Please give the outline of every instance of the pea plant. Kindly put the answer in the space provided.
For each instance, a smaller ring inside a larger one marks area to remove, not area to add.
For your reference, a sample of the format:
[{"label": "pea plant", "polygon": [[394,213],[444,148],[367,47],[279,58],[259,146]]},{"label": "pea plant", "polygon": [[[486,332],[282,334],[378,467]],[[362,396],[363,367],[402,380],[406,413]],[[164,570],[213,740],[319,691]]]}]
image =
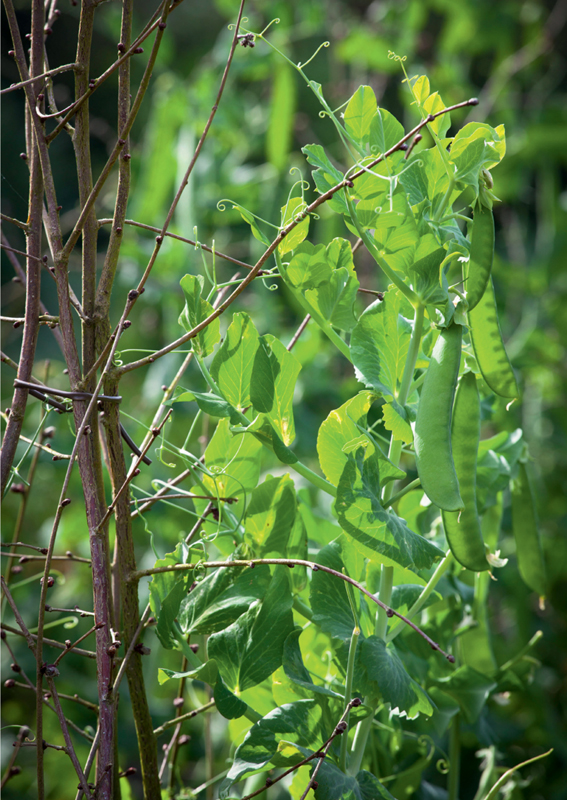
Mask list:
[{"label": "pea plant", "polygon": [[[20,731],[14,751],[36,747],[38,798],[46,797],[46,749],[59,748],[71,759],[79,786],[77,797],[120,797],[121,759],[119,686],[126,676],[137,737],[144,797],[190,797],[215,787],[219,797],[246,800],[281,782],[294,800],[356,798],[459,797],[462,736],[481,729],[492,697],[524,688],[533,673],[536,636],[505,663],[496,663],[487,609],[491,581],[510,566],[498,551],[502,515],[511,506],[519,576],[544,602],[546,577],[529,474],[529,454],[521,431],[494,430],[492,408],[520,399],[518,385],[502,340],[491,274],[495,243],[493,170],[505,156],[505,128],[470,122],[450,137],[451,113],[476,104],[475,98],[447,107],[424,75],[404,75],[416,121],[409,132],[363,85],[336,111],[303,66],[282,58],[305,82],[343,146],[346,166],[339,168],[320,144],[305,145],[306,173],[290,190],[278,220],[263,220],[239,202],[219,199],[219,209],[238,212],[264,250],[253,266],[237,262],[248,274],[223,283],[217,279],[217,261],[231,257],[182,236],[203,255],[203,272],[180,278],[179,338],[137,360],[127,360],[119,342],[143,293],[222,96],[236,47],[272,47],[267,29],[258,34],[243,27],[241,5],[219,94],[140,280],[123,298],[115,282],[126,225],[141,225],[125,216],[131,181],[129,134],[147,88],[162,38],[179,3],[161,2],[139,35],[132,35],[133,3],[124,1],[119,56],[102,76],[91,79],[88,60],[96,3],[82,4],[75,71],[76,99],[66,110],[55,107],[50,69],[45,46],[45,4],[33,0],[29,63],[11,0],[4,2],[25,97],[30,193],[28,222],[9,219],[27,235],[25,327],[13,399],[6,421],[1,487],[21,492],[23,515],[40,453],[46,452],[53,413],[72,412],[75,436],[66,471],[46,548],[19,522],[4,552],[9,558],[1,586],[14,618],[1,632],[16,673],[22,673],[13,637],[25,638],[36,664],[35,681],[22,674],[36,698],[35,728]],[[84,491],[93,595],[92,627],[75,642],[46,639],[45,615],[55,562],[57,542],[75,459]],[[295,453],[294,393],[303,364],[292,352],[307,328],[316,328],[333,344],[354,388],[351,398],[318,422],[316,453],[304,463]],[[180,778],[182,724],[197,714],[214,712],[226,720],[233,744],[226,767],[197,789]],[[140,448],[125,433],[121,381],[185,346],[190,348],[157,407]],[[305,317],[287,345],[232,305],[252,283],[277,284]],[[60,689],[69,652],[97,660],[96,724],[90,735],[62,711]],[[89,98],[115,72],[118,76],[117,139],[105,167],[94,182],[90,163]],[[80,214],[66,240],[62,235],[49,144],[70,132],[77,162]],[[26,621],[9,569],[19,547],[43,560],[37,620]],[[52,324],[68,370],[69,389],[54,389],[33,373],[39,323]],[[192,526],[166,555],[147,513],[158,503],[165,510],[188,500]],[[505,771],[493,744],[486,751],[474,800],[495,800],[528,761]],[[146,683],[178,681],[176,716],[155,728]],[[310,225],[322,206],[339,219],[345,235],[320,244],[309,242]],[[384,292],[360,287],[354,255],[364,248],[386,281]],[[97,219],[95,203],[116,164],[118,177],[113,219]],[[154,43],[139,87],[130,100],[130,59],[152,35]],[[56,281],[58,315],[41,306],[39,284],[43,261]],[[152,566],[138,563],[132,526],[142,524],[151,532]],[[29,396],[42,400],[42,421],[31,439],[22,434]],[[69,278],[69,261],[81,240],[82,296],[75,296]],[[175,473],[169,480],[146,482],[151,452]],[[207,703],[183,714],[183,697],[192,686],[207,687]],[[59,719],[63,744],[44,740],[46,707]],[[97,234],[107,224],[112,226],[101,272],[96,273]],[[196,427],[206,419],[213,432],[202,454],[193,447]],[[159,672],[142,669],[148,645],[159,648]],[[89,756],[81,763],[70,732],[88,739]],[[168,432],[183,425],[191,418],[182,447]],[[160,763],[156,740],[170,731]],[[123,308],[113,324],[112,292]],[[78,647],[90,635],[96,640],[94,652]],[[362,311],[359,298],[366,292],[376,299]],[[2,783],[17,775],[12,758]],[[131,467],[126,466],[124,447],[136,453]],[[52,664],[46,658],[52,647],[61,651]],[[4,242],[16,265],[18,253]]]}]

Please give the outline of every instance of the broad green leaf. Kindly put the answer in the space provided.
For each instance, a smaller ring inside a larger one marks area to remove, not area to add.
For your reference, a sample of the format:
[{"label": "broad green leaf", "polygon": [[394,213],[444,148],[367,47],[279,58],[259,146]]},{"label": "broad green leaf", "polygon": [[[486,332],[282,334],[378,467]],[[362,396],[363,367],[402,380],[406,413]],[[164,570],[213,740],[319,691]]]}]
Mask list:
[{"label": "broad green leaf", "polygon": [[383,485],[391,480],[404,478],[405,473],[392,464],[370,437],[364,434],[366,427],[366,415],[375,398],[373,393],[362,391],[338,409],[332,411],[320,427],[317,442],[317,450],[321,467],[328,480],[337,486],[347,461],[354,442],[360,444],[363,434],[362,447],[366,453],[366,459],[374,458],[378,459],[380,477]]},{"label": "broad green leaf", "polygon": [[400,440],[407,444],[413,443],[413,435],[411,426],[408,420],[406,411],[397,404],[391,403],[387,403],[382,406],[382,414],[385,428],[390,431],[395,439]]},{"label": "broad green leaf", "polygon": [[448,188],[449,182],[449,178],[445,164],[437,148],[435,147],[419,153],[419,158],[422,162],[424,166],[424,173],[427,184],[427,196],[432,206],[435,207],[445,194]]},{"label": "broad green leaf", "polygon": [[[346,641],[350,640],[355,623],[349,601],[344,581],[328,573],[319,570],[313,573],[310,588],[310,604],[313,611],[313,621],[324,631],[332,636]],[[332,568],[340,573],[345,565],[341,556],[341,545],[337,542],[333,542],[320,550],[316,557],[317,563]]]},{"label": "broad green leaf", "polygon": [[[208,470],[214,474],[214,479],[204,474],[202,478],[203,482],[212,493],[217,494],[221,497],[242,497],[245,492],[248,496],[257,485],[260,476],[262,444],[254,437],[247,435],[234,435],[230,433],[228,420],[221,418],[205,451],[205,463]],[[233,508],[239,516],[241,512],[239,503]]]},{"label": "broad green leaf", "polygon": [[249,224],[251,228],[252,235],[266,247],[270,246],[270,241],[267,236],[263,233],[259,227],[255,216],[249,211],[243,207],[237,204],[233,204],[233,209],[239,212],[243,220]]},{"label": "broad green leaf", "polygon": [[234,425],[239,424],[241,420],[235,408],[223,398],[212,392],[208,393],[190,392],[187,391],[178,396],[174,402],[186,402],[194,400],[202,411],[214,417],[226,418],[230,418]]},{"label": "broad green leaf", "polygon": [[179,623],[184,634],[210,634],[223,629],[232,623],[249,608],[252,603],[264,597],[271,579],[269,565],[258,565],[253,569],[219,569],[208,575],[194,587],[181,603],[178,616]]},{"label": "broad green leaf", "polygon": [[[318,193],[323,194],[344,180],[344,175],[331,163],[322,146],[318,145],[307,145],[302,148],[302,151],[306,156],[309,163],[316,168],[313,173],[313,177]],[[343,214],[348,214],[348,207],[342,191],[338,191],[328,202],[328,206],[336,213]]]},{"label": "broad green leaf", "polygon": [[369,138],[371,122],[377,111],[377,103],[375,95],[370,86],[360,86],[352,96],[344,113],[345,128],[361,148],[365,145]]},{"label": "broad green leaf", "polygon": [[354,303],[359,285],[354,269],[351,245],[346,240],[337,238],[332,241],[326,249],[321,245],[315,247],[306,241],[296,249],[294,256],[287,269],[286,276],[294,287],[303,291],[307,302],[326,320],[334,326],[347,331],[352,329],[356,323],[354,312]]},{"label": "broad green leaf", "polygon": [[460,156],[468,147],[472,141],[479,139],[485,142],[489,148],[487,152],[487,159],[483,165],[485,169],[490,169],[500,162],[504,156],[506,151],[505,129],[503,125],[494,128],[485,123],[471,122],[459,130],[453,140],[451,147],[451,160],[456,156]]},{"label": "broad green leaf", "polygon": [[301,370],[301,365],[292,353],[287,350],[280,340],[269,334],[262,338],[268,343],[270,354],[270,363],[273,379],[273,403],[271,408],[267,413],[268,418],[272,423],[286,446],[291,444],[295,437],[295,430],[293,410],[293,396],[298,375]]},{"label": "broad green leaf", "polygon": [[258,419],[247,428],[247,432],[251,433],[265,446],[272,450],[278,459],[283,463],[289,465],[296,463],[299,459],[292,450],[286,446],[270,421],[266,416],[259,415]]},{"label": "broad green leaf", "polygon": [[477,720],[488,697],[497,684],[492,680],[469,666],[461,666],[451,676],[434,680],[434,684],[454,699],[459,705],[467,722],[471,724]]},{"label": "broad green leaf", "polygon": [[376,459],[364,459],[364,452],[362,448],[354,454],[349,454],[337,488],[337,498],[334,505],[334,509],[343,530],[354,542],[356,547],[370,559],[388,565],[396,564],[413,570],[428,569],[444,555],[443,551],[426,539],[412,532],[403,520],[392,511],[383,509],[380,502],[380,482]]},{"label": "broad green leaf", "polygon": [[372,388],[388,401],[396,396],[399,381],[402,376],[411,336],[411,323],[401,315],[401,292],[390,290],[384,294],[384,299],[373,303],[365,310],[352,332],[350,350],[356,376],[367,388]]},{"label": "broad green leaf", "polygon": [[390,703],[393,710],[398,709],[406,714],[410,720],[423,713],[431,717],[434,707],[427,694],[416,681],[411,678],[399,657],[393,644],[386,645],[382,639],[374,635],[362,641],[359,645],[361,651],[360,658],[368,679],[374,686],[375,693],[381,695],[384,701]]},{"label": "broad green leaf", "polygon": [[[430,128],[437,134],[440,139],[444,138],[451,124],[450,114],[446,113],[436,118],[433,122],[429,123]],[[429,114],[435,114],[446,107],[437,91],[432,94],[431,93],[423,103],[423,110]]]},{"label": "broad green leaf", "polygon": [[196,669],[192,669],[185,672],[180,672],[168,669],[160,668],[158,672],[158,681],[161,685],[171,679],[175,679],[188,678],[192,680],[198,680],[213,686],[216,684],[218,676],[218,669],[215,661],[211,659]]},{"label": "broad green leaf", "polygon": [[[213,312],[213,307],[201,295],[204,284],[204,277],[187,274],[181,279],[180,284],[185,297],[185,306],[179,318],[179,324],[188,332],[192,330]],[[217,317],[190,341],[193,348],[201,357],[206,357],[212,353],[215,345],[220,339],[219,317]]]},{"label": "broad green leaf", "polygon": [[[390,605],[402,614],[407,614],[407,612],[419,597],[424,587],[416,584],[403,584],[394,586]],[[441,595],[437,592],[432,592],[421,607],[426,608],[441,599]]]},{"label": "broad green leaf", "polygon": [[393,796],[378,780],[373,774],[365,770],[361,770],[356,777],[362,800],[394,800]]},{"label": "broad green leaf", "polygon": [[405,192],[398,190],[392,195],[392,202],[384,205],[376,220],[374,237],[379,253],[391,268],[405,275],[412,258],[420,237],[416,222],[407,199]]},{"label": "broad green leaf", "polygon": [[[278,252],[282,255],[293,250],[306,238],[309,228],[310,218],[308,214],[283,240],[278,247]],[[282,216],[281,227],[283,228],[297,216],[302,211],[308,206],[302,198],[296,197],[289,200],[286,206],[281,208]]]},{"label": "broad green leaf", "polygon": [[[260,346],[260,337],[250,317],[243,311],[234,314],[224,340],[215,356],[211,365],[211,374],[227,401],[241,411],[252,404],[251,393],[252,376],[262,385],[255,389],[257,398],[261,404],[266,402],[266,394],[273,396],[273,385],[270,390],[271,371],[267,365],[268,357]],[[256,356],[261,348],[260,355]]]},{"label": "broad green leaf", "polygon": [[438,736],[443,736],[446,732],[454,716],[459,712],[460,708],[459,704],[450,696],[440,689],[432,685],[428,691],[429,696],[436,706],[431,722]]},{"label": "broad green leaf", "polygon": [[303,662],[299,641],[300,636],[304,632],[298,627],[288,636],[284,644],[283,663],[283,668],[288,679],[297,685],[313,693],[329,696],[342,699],[343,695],[338,694],[331,690],[313,683],[312,679]]},{"label": "broad green leaf", "polygon": [[439,247],[420,258],[420,250],[416,252],[417,259],[410,268],[411,281],[414,290],[423,303],[438,306],[445,304],[449,300],[448,289],[448,284],[444,274],[440,276],[440,266],[447,254],[444,248]]},{"label": "broad green leaf", "polygon": [[255,554],[262,558],[275,557],[282,557],[286,552],[288,540],[295,521],[297,506],[294,483],[287,474],[277,478],[268,478],[263,483],[256,487],[252,493],[245,521],[245,540],[250,546]]},{"label": "broad green leaf", "polygon": [[419,76],[415,81],[412,86],[412,90],[418,104],[422,105],[430,94],[430,86],[429,79],[425,76]]},{"label": "broad green leaf", "polygon": [[230,691],[225,685],[219,675],[214,688],[214,698],[216,707],[221,715],[227,719],[236,719],[242,717],[246,712],[248,708],[247,704]]},{"label": "broad green leaf", "polygon": [[211,635],[208,641],[208,652],[210,657],[215,659],[227,688],[237,694],[261,682],[272,674],[282,663],[283,647],[285,640],[294,627],[291,609],[293,601],[289,584],[289,570],[283,566],[275,568],[273,576],[264,598],[231,625],[222,631]]},{"label": "broad green leaf", "polygon": [[366,771],[360,771],[356,777],[348,776],[329,760],[325,759],[322,763],[317,775],[318,786],[315,795],[316,800],[394,800],[394,798],[374,775]]},{"label": "broad green leaf", "polygon": [[[157,619],[156,632],[163,647],[170,649],[176,646],[177,638],[170,632],[177,616],[180,604],[187,593],[187,586],[193,581],[192,572],[178,572],[171,571],[154,574],[149,585],[150,605],[153,616]],[[169,567],[177,564],[190,562],[190,550],[184,543],[179,543],[172,553],[166,554],[164,558],[156,560],[155,567]]]},{"label": "broad green leaf", "polygon": [[[248,773],[257,771],[271,764],[275,766],[289,766],[289,760],[285,755],[285,750],[281,755],[278,751],[280,741],[300,744],[315,750],[320,741],[317,733],[322,711],[313,699],[306,699],[284,705],[276,709],[254,724],[235,753],[234,760],[226,778],[221,787],[220,797],[227,797],[231,785]],[[295,752],[292,763],[297,763],[300,759]]]},{"label": "broad green leaf", "polygon": [[[382,154],[398,143],[405,134],[402,124],[386,109],[378,108],[371,121],[369,138],[372,151],[378,153]],[[358,179],[357,181],[357,191],[358,189]]]}]

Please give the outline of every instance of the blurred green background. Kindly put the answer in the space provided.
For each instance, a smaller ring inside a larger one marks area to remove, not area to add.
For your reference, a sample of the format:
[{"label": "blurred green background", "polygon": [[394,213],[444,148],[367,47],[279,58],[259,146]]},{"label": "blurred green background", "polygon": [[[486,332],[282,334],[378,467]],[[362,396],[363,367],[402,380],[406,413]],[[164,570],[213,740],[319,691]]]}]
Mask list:
[{"label": "blurred green background", "polygon": [[[490,723],[480,740],[473,731],[463,755],[462,800],[472,800],[478,783],[478,748],[496,740],[503,764],[510,766],[553,746],[554,756],[523,771],[528,783],[509,796],[515,800],[561,800],[567,796],[567,412],[567,313],[567,2],[534,0],[408,0],[276,2],[259,0],[246,4],[247,28],[257,32],[278,17],[266,36],[293,61],[305,63],[323,42],[328,42],[305,71],[320,84],[331,107],[341,106],[361,83],[372,86],[380,103],[410,129],[418,120],[397,63],[387,58],[390,50],[405,56],[409,75],[426,74],[447,105],[477,96],[480,105],[453,115],[451,134],[467,120],[506,125],[508,153],[495,172],[497,247],[494,274],[504,336],[522,387],[522,399],[508,410],[496,403],[493,424],[511,431],[521,426],[530,444],[545,553],[552,587],[546,608],[517,579],[515,570],[501,570],[491,590],[490,613],[499,663],[522,647],[539,628],[545,633],[535,653],[541,664],[527,693],[514,693],[491,705]],[[252,264],[263,250],[230,202],[220,211],[216,203],[227,197],[276,225],[293,183],[310,175],[300,147],[319,142],[342,168],[347,158],[331,124],[298,74],[262,41],[252,48],[238,48],[220,109],[170,229]],[[133,187],[127,217],[160,227],[214,102],[232,36],[226,25],[236,19],[236,0],[196,3],[185,0],[171,17],[148,96],[132,134]],[[178,282],[186,272],[203,273],[202,253],[171,239],[166,242],[121,344],[123,361],[138,359],[140,350],[156,349],[182,334],[177,319],[183,304]],[[348,364],[310,328],[293,351],[303,364],[296,401],[297,453],[316,469],[315,440],[320,422],[358,389]],[[22,93],[10,93],[3,100],[2,211],[17,218],[26,218],[27,166],[17,155],[24,149]],[[127,375],[121,385],[125,427],[140,442],[164,391],[184,357],[176,354]],[[261,333],[272,332],[287,344],[303,316],[283,290],[258,282],[236,304],[251,314]],[[24,540],[43,545],[47,541],[65,465],[42,454],[25,518]],[[114,295],[113,323],[147,264],[156,234],[127,228]],[[94,170],[99,171],[115,141],[116,87],[111,79],[96,92],[91,103]],[[51,149],[64,232],[68,233],[77,217],[77,190],[71,141],[60,136]],[[115,57],[120,27],[120,4],[108,3],[98,9],[92,73],[98,76]],[[76,472],[56,549],[89,555],[81,491]],[[163,555],[191,528],[193,517],[179,509],[157,506],[147,518],[158,554]],[[61,608],[92,607],[83,564],[64,566],[49,602]],[[47,44],[52,66],[73,60],[78,13],[66,4]],[[148,634],[147,643],[155,646],[146,666],[155,725],[173,716],[172,686],[157,687],[157,666],[171,666]],[[180,759],[184,781],[194,787],[206,779],[202,718],[198,718],[185,728],[193,737]],[[41,327],[35,376],[66,389],[63,363],[51,330]],[[34,622],[39,594],[36,563],[28,562],[11,575],[15,595],[29,624]],[[32,692],[4,689],[3,725],[32,723]],[[24,292],[3,252],[2,257],[3,315],[22,316]],[[65,797],[76,780],[62,754],[48,752],[50,797]],[[313,243],[348,235],[340,220],[323,207],[308,236]],[[31,767],[7,785],[5,797],[33,797],[33,752],[30,747],[17,762]],[[90,700],[96,699],[92,664],[70,655],[69,689],[79,681]],[[125,685],[121,705],[123,769],[137,760]],[[177,406],[165,436],[177,445],[183,444],[195,412],[191,405]],[[388,286],[368,256],[360,249],[355,258],[362,286],[376,290]],[[66,419],[50,413],[49,424],[57,426],[52,448],[68,453],[73,443]],[[17,80],[5,23],[2,29],[2,87]],[[217,772],[223,769],[229,746],[222,720],[212,726]],[[154,557],[144,525],[138,521],[135,530],[140,567],[153,565]],[[11,493],[4,502],[3,541],[10,540],[21,497]],[[22,330],[3,324],[3,350],[16,361]],[[166,480],[175,474],[173,456],[164,452],[163,463],[153,454],[152,478]],[[501,546],[503,555],[515,560],[509,507],[505,510]],[[112,217],[114,183],[111,179],[96,208],[99,218]],[[60,107],[71,101],[72,79],[62,74],[54,84]],[[3,367],[2,411],[10,404],[14,373]],[[25,432],[32,435],[39,421],[40,403],[30,399]],[[53,314],[56,308],[54,286],[45,272],[42,298]],[[195,431],[190,444],[197,455],[213,431],[206,426]],[[20,230],[4,224],[2,229],[12,247],[26,249]],[[22,643],[12,636],[21,665],[33,676],[33,665]],[[137,0],[138,30],[153,11],[153,3]],[[133,87],[137,86],[149,47],[133,61]],[[72,632],[53,629],[56,638],[75,638],[89,623],[81,619]],[[28,3],[15,3],[23,32],[29,30]],[[217,258],[218,279],[228,280],[237,269]],[[87,709],[69,708],[80,725],[95,724]],[[197,371],[190,368],[180,384],[203,389]],[[79,249],[71,261],[71,281],[80,290]],[[1,753],[9,758],[14,731],[6,730]],[[46,715],[47,739],[57,736],[54,718]],[[10,677],[9,654],[3,650],[4,677]],[[109,236],[103,226],[100,232],[101,255]],[[140,476],[140,486],[149,489],[149,477]],[[428,775],[428,780],[443,785],[441,776]],[[26,476],[29,455],[21,467]]]}]

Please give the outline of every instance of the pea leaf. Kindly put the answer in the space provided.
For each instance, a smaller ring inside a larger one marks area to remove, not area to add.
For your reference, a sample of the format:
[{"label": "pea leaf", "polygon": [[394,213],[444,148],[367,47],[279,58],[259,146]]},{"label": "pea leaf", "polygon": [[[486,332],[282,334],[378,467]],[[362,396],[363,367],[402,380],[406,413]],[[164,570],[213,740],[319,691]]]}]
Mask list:
[{"label": "pea leaf", "polygon": [[[278,252],[282,255],[295,249],[306,237],[308,233],[310,219],[308,214],[283,240],[278,247]],[[302,198],[297,197],[290,199],[286,205],[281,209],[282,215],[281,227],[283,228],[308,206]]]},{"label": "pea leaf", "polygon": [[[355,624],[344,581],[323,571],[317,571],[313,573],[310,588],[310,604],[313,611],[313,621],[324,631],[330,635],[345,641],[349,641]],[[316,558],[316,562],[340,572],[345,567],[341,555],[341,545],[337,542],[333,542],[320,550]]]},{"label": "pea leaf", "polygon": [[247,704],[230,691],[223,682],[221,677],[219,676],[214,687],[214,698],[216,707],[221,715],[227,719],[236,719],[242,717],[246,712],[248,708]]},{"label": "pea leaf", "polygon": [[274,401],[274,379],[270,361],[271,353],[268,345],[259,335],[249,316],[242,311],[234,314],[224,340],[211,365],[211,375],[219,387],[225,399],[236,408],[241,411],[251,405],[259,412],[271,411]]},{"label": "pea leaf", "polygon": [[[282,767],[289,766],[289,760],[284,753],[278,753],[280,742],[298,743],[314,749],[319,742],[317,730],[321,716],[321,709],[313,699],[306,699],[283,705],[268,714],[254,724],[235,752],[234,760],[226,778],[221,785],[220,798],[228,797],[230,786],[248,773],[263,769],[269,764]],[[292,751],[293,762],[298,763],[297,753]]]},{"label": "pea leaf", "polygon": [[393,644],[388,645],[379,637],[372,635],[360,643],[360,660],[366,672],[366,676],[377,694],[381,695],[385,702],[391,703],[392,710],[398,709],[400,713],[412,719],[423,713],[431,717],[434,707],[429,697],[419,684],[410,677],[398,655]]},{"label": "pea leaf", "polygon": [[287,638],[284,645],[283,664],[283,668],[288,679],[295,684],[316,694],[324,695],[343,699],[343,696],[323,686],[318,685],[313,682],[309,673],[304,665],[299,644],[299,638],[303,632],[300,628],[296,628]]},{"label": "pea leaf", "polygon": [[402,294],[398,291],[389,291],[384,294],[384,299],[373,303],[365,310],[352,332],[350,344],[350,351],[355,370],[356,377],[368,388],[372,388],[388,401],[393,400],[397,391],[398,384],[402,376],[411,336],[411,323],[400,314]]},{"label": "pea leaf", "polygon": [[280,557],[286,553],[288,540],[295,521],[297,506],[293,482],[287,474],[277,478],[268,478],[254,490],[247,510],[245,540],[259,557]]},{"label": "pea leaf", "polygon": [[344,114],[345,127],[347,131],[361,148],[366,144],[369,139],[370,135],[371,122],[377,111],[377,101],[373,90],[368,86],[360,86],[352,96],[349,101]]},{"label": "pea leaf", "polygon": [[[197,276],[188,274],[181,279],[180,284],[185,297],[185,306],[179,318],[179,323],[188,332],[192,330],[213,312],[213,306],[201,297],[204,284],[204,279],[202,275]],[[218,317],[191,340],[192,347],[200,356],[204,357],[212,353],[215,345],[220,340],[220,324]]]},{"label": "pea leaf", "polygon": [[248,609],[253,602],[264,597],[271,579],[269,565],[258,565],[253,569],[220,569],[208,575],[193,588],[188,596],[182,600],[178,615],[179,624],[184,634],[209,634],[221,630],[229,625]]},{"label": "pea leaf", "polygon": [[[170,650],[176,646],[177,638],[170,632],[174,623],[182,600],[186,596],[188,582],[193,580],[190,572],[181,572],[169,571],[153,575],[149,586],[150,602],[152,613],[157,620],[156,633],[163,647]],[[173,552],[165,555],[164,559],[158,559],[155,564],[156,567],[167,567],[181,563],[190,563],[190,550],[184,543],[179,543]]]},{"label": "pea leaf", "polygon": [[315,793],[316,800],[394,800],[394,796],[381,784],[375,776],[366,771],[360,771],[355,778],[347,775],[331,762],[325,759],[322,763],[317,775],[318,788]]},{"label": "pea leaf", "polygon": [[248,494],[257,486],[260,475],[261,461],[260,453],[263,449],[261,443],[252,436],[234,435],[229,431],[229,421],[221,418],[205,451],[205,463],[209,471],[214,473],[214,478],[204,474],[201,479],[211,493],[217,494],[221,497],[242,497],[245,493]]},{"label": "pea leaf", "polygon": [[295,437],[295,430],[293,410],[293,399],[296,381],[301,369],[301,364],[292,353],[287,350],[280,340],[269,334],[261,338],[268,344],[270,366],[273,383],[273,403],[267,414],[268,419],[270,420],[285,444],[289,446]]},{"label": "pea leaf", "polygon": [[474,723],[478,718],[491,692],[497,685],[494,681],[478,672],[469,666],[462,666],[448,677],[433,680],[434,685],[441,689],[458,703],[467,722]]},{"label": "pea leaf", "polygon": [[315,247],[306,241],[298,247],[287,269],[286,276],[293,286],[303,291],[307,301],[315,311],[336,327],[349,332],[357,322],[354,313],[354,303],[359,285],[354,269],[351,245],[347,240],[336,238],[325,248],[321,245]]},{"label": "pea leaf", "polygon": [[396,564],[413,570],[428,569],[444,555],[443,551],[426,539],[412,532],[407,526],[404,520],[391,511],[383,510],[380,501],[380,479],[376,459],[364,459],[364,452],[361,447],[355,454],[349,454],[338,485],[334,509],[343,530],[353,541],[356,547],[370,559],[388,565]]},{"label": "pea leaf", "polygon": [[339,481],[351,451],[360,447],[366,452],[366,458],[378,459],[380,476],[383,485],[391,480],[403,478],[405,473],[394,465],[382,452],[369,435],[365,434],[367,413],[375,398],[371,392],[361,392],[338,409],[331,412],[319,429],[317,444],[320,465],[327,479],[336,486]]},{"label": "pea leaf", "polygon": [[[323,194],[336,185],[344,180],[344,175],[331,162],[327,156],[322,146],[318,145],[307,145],[302,148],[302,151],[306,156],[309,163],[316,168],[313,173],[313,177],[318,193]],[[342,192],[338,191],[328,202],[328,205],[334,212],[342,214],[348,214],[348,207]]]},{"label": "pea leaf", "polygon": [[274,672],[282,663],[283,647],[285,640],[294,627],[291,609],[293,600],[290,589],[288,568],[276,567],[270,584],[263,599],[241,616],[231,625],[219,632],[212,634],[208,641],[208,652],[210,657],[216,660],[224,682],[229,689],[237,694],[260,683]]},{"label": "pea leaf", "polygon": [[[404,136],[405,132],[401,123],[386,109],[378,108],[371,121],[369,139],[372,152],[384,153],[396,144]],[[358,188],[358,178],[357,180],[357,190]]]}]

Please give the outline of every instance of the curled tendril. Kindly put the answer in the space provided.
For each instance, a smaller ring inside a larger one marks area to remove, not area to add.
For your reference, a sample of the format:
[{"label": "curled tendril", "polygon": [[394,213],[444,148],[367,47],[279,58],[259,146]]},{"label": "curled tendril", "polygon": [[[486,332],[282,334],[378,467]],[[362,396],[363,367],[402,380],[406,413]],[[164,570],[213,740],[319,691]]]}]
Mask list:
[{"label": "curled tendril", "polygon": [[332,115],[328,112],[324,110],[320,110],[318,113],[318,116],[322,119],[326,117],[327,116],[332,117]]},{"label": "curled tendril", "polygon": [[431,753],[435,750],[436,746],[434,742],[430,736],[426,734],[423,734],[418,737],[417,742],[418,747],[424,755],[427,750],[431,748]]},{"label": "curled tendril", "polygon": [[122,355],[121,351],[116,351],[114,355],[113,362],[113,366],[119,367],[123,365]]},{"label": "curled tendril", "polygon": [[262,30],[260,34],[258,34],[258,37],[263,37],[263,36],[268,29],[274,24],[279,24],[281,20],[279,19],[281,18],[274,18],[274,19],[270,21],[266,27]]},{"label": "curled tendril", "polygon": [[436,768],[439,773],[444,775],[449,773],[450,769],[450,762],[445,758],[441,758],[435,763]]},{"label": "curled tendril", "polygon": [[312,212],[311,211],[310,216],[313,220],[319,220],[321,216],[314,212]]},{"label": "curled tendril", "polygon": [[392,51],[388,51],[388,59],[396,61],[400,63],[402,63],[406,61],[407,60],[407,56],[400,56],[396,54]]},{"label": "curled tendril", "polygon": [[[236,26],[235,23],[230,23],[228,26],[228,30],[234,30]],[[241,24],[249,21],[249,18],[245,16],[244,15],[241,19]]]},{"label": "curled tendril", "polygon": [[226,209],[226,203],[233,203],[230,200],[225,198],[226,199],[222,199],[217,202],[217,209],[223,213]]},{"label": "curled tendril", "polygon": [[326,41],[321,44],[309,59],[305,63],[299,62],[296,64],[298,70],[302,70],[317,56],[321,49],[330,47],[330,41]]}]

